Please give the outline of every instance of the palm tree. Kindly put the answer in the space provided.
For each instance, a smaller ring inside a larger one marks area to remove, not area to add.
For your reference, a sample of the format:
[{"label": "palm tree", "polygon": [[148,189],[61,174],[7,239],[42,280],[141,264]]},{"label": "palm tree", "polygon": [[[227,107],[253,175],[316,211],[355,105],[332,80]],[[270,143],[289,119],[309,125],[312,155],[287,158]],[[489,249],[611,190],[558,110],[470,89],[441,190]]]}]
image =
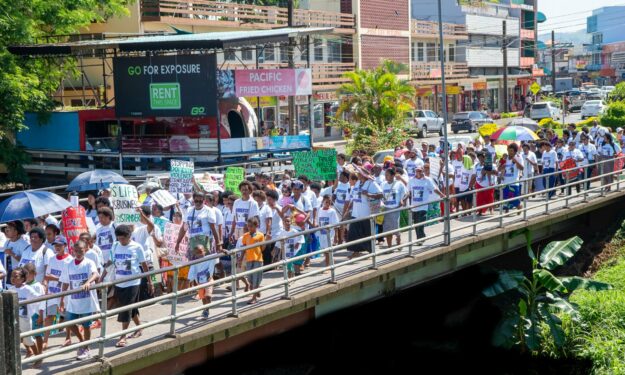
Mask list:
[{"label": "palm tree", "polygon": [[392,122],[400,117],[407,111],[413,108],[414,87],[404,80],[398,78],[397,74],[407,70],[405,65],[388,60],[384,60],[380,66],[373,70],[358,70],[346,73],[344,77],[348,78],[349,82],[342,85],[338,93],[344,98],[337,113],[338,117],[344,112],[351,112],[357,121],[368,120],[375,124],[378,130],[382,130]]}]

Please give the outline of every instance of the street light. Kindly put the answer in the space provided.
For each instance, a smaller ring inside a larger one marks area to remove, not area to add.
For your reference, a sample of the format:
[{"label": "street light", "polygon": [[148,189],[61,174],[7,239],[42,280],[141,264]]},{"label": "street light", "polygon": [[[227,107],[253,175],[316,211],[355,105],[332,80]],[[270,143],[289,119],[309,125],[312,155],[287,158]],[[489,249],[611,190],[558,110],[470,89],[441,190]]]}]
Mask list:
[{"label": "street light", "polygon": [[442,11],[442,0],[438,0],[438,14],[439,36],[440,40],[439,45],[439,57],[441,66],[442,102],[444,126],[443,125],[444,155],[443,161],[444,159],[445,198],[445,202],[444,206],[445,210],[444,231],[444,241],[445,245],[449,245],[451,239],[450,228],[450,208],[449,185],[449,164],[448,159],[449,155],[448,132],[448,123],[447,99],[445,73],[444,56],[444,41],[443,34]]}]

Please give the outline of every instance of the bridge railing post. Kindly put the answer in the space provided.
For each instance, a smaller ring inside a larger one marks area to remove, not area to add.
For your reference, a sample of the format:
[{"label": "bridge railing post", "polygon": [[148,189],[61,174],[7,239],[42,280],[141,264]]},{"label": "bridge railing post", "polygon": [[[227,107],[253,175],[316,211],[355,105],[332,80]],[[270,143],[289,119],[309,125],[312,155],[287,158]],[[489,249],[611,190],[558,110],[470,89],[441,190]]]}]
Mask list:
[{"label": "bridge railing post", "polygon": [[231,317],[238,317],[237,298],[237,276],[236,278],[237,273],[236,269],[237,257],[237,253],[233,251],[230,255],[231,261],[231,273],[232,279],[231,283],[232,299],[233,297],[232,304],[232,308]]},{"label": "bridge railing post", "polygon": [[19,316],[19,302],[17,293],[13,291],[0,292],[0,359],[0,374],[20,375],[22,373],[21,366],[20,341]]},{"label": "bridge railing post", "polygon": [[[290,299],[289,282],[288,269],[288,265],[286,255],[286,250],[284,250],[283,252],[282,250],[283,272],[284,290],[284,294],[283,298],[286,299]],[[282,249],[286,249],[285,246],[285,240],[282,240]]]},{"label": "bridge railing post", "polygon": [[[502,228],[503,226],[503,219],[504,209],[504,205],[507,206],[508,204],[507,202],[503,202],[500,204],[499,211],[499,227]],[[499,190],[499,197],[500,201],[504,201],[503,187],[500,187]]]},{"label": "bridge railing post", "polygon": [[549,172],[548,175],[545,179],[546,190],[545,203],[545,214],[548,214],[548,209],[551,192],[551,188],[550,183],[551,174]]},{"label": "bridge railing post", "polygon": [[474,236],[476,235],[477,227],[477,198],[476,200],[477,193],[474,188],[472,195],[472,207],[473,209],[472,213],[473,223],[473,230],[472,235]]},{"label": "bridge railing post", "polygon": [[106,316],[108,304],[107,301],[108,289],[105,285],[101,290],[101,310],[104,316],[101,320],[100,325],[100,338],[101,340],[99,344],[98,353],[98,358],[104,358],[105,340],[107,328],[107,320]]},{"label": "bridge railing post", "polygon": [[370,228],[372,239],[371,238],[372,264],[372,269],[376,269],[377,268],[376,249],[376,245],[377,239],[375,238],[376,232],[376,226],[375,217],[372,217],[369,219],[370,223]]},{"label": "bridge railing post", "polygon": [[449,246],[451,242],[451,227],[450,222],[451,218],[450,215],[450,211],[451,207],[449,194],[447,194],[444,203],[445,216],[444,219],[444,244],[445,246]]},{"label": "bridge railing post", "polygon": [[173,274],[172,288],[172,292],[173,296],[171,302],[171,313],[170,311],[171,316],[169,336],[171,337],[175,336],[176,326],[177,301],[178,299],[177,292],[178,294],[178,282],[179,268],[175,268]]},{"label": "bridge railing post", "polygon": [[413,224],[413,220],[410,209],[406,209],[407,214],[408,218],[408,229],[409,227],[408,236],[408,241],[409,245],[408,248],[409,252],[408,255],[411,256],[413,255],[413,230],[412,228]]},{"label": "bridge railing post", "polygon": [[569,203],[569,198],[572,192],[572,190],[571,186],[569,186],[570,181],[570,177],[569,173],[566,173],[566,182],[567,188],[566,192],[565,205],[568,209]]},{"label": "bridge railing post", "polygon": [[[331,268],[330,271],[330,275],[331,279],[330,282],[333,283],[335,282],[334,255],[333,254],[334,251],[329,251],[325,254],[327,255],[328,262]],[[327,230],[326,233],[327,242],[329,247],[333,247],[332,246],[331,230]],[[339,230],[338,227],[337,230]]]}]

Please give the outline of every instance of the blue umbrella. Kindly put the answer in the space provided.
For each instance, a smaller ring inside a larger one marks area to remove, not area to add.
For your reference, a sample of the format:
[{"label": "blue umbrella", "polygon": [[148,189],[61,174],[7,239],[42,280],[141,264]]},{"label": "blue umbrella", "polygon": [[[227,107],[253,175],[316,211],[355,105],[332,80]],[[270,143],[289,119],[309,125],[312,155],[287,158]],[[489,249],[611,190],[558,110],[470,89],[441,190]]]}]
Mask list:
[{"label": "blue umbrella", "polygon": [[0,204],[0,222],[8,222],[16,220],[21,220],[39,217],[45,215],[62,211],[71,206],[70,202],[55,194],[47,191],[34,191],[30,192],[21,192],[14,195],[1,203]]},{"label": "blue umbrella", "polygon": [[78,192],[96,190],[107,188],[113,183],[120,184],[128,184],[128,181],[118,174],[109,170],[99,170],[95,170],[82,173],[72,180],[66,190],[67,191],[73,191]]}]

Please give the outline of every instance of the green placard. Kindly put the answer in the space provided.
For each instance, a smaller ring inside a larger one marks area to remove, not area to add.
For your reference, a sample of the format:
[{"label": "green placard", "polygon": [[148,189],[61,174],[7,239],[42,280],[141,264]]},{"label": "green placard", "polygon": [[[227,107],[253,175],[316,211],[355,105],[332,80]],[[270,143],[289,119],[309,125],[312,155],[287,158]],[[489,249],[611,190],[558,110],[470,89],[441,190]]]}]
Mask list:
[{"label": "green placard", "polygon": [[336,163],[337,151],[334,149],[324,149],[320,150],[303,152],[295,152],[293,155],[293,164],[295,169],[296,175],[305,175],[310,179],[316,181],[332,181],[336,179]]},{"label": "green placard", "polygon": [[241,182],[245,180],[245,169],[241,167],[227,167],[224,179],[224,184],[225,190],[228,190],[240,196],[241,194],[239,190],[238,186]]},{"label": "green placard", "polygon": [[181,102],[180,83],[153,83],[149,85],[150,93],[150,109],[181,109]]}]

